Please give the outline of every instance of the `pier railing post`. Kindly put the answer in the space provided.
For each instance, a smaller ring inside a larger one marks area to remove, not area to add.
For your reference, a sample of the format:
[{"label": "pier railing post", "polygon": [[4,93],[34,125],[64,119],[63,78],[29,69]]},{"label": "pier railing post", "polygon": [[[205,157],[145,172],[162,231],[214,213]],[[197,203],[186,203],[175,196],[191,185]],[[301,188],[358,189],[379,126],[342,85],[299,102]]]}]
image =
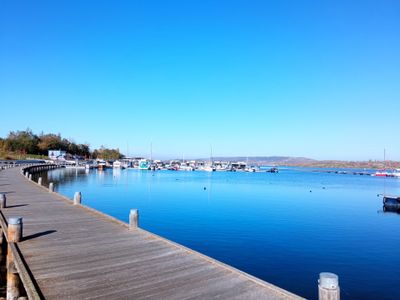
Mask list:
[{"label": "pier railing post", "polygon": [[74,205],[80,205],[81,203],[81,197],[82,199],[81,195],[81,192],[75,192],[74,197]]},{"label": "pier railing post", "polygon": [[131,230],[136,229],[138,228],[138,224],[139,214],[137,209],[132,209],[130,210],[129,219],[129,229]]},{"label": "pier railing post", "polygon": [[8,241],[16,243],[21,241],[22,240],[23,232],[23,226],[22,217],[10,217],[8,223],[8,228],[7,233]]},{"label": "pier railing post", "polygon": [[1,195],[0,193],[0,209],[6,208],[6,194],[2,193]]},{"label": "pier railing post", "polygon": [[38,185],[42,185],[42,177],[39,177],[38,180]]},{"label": "pier railing post", "polygon": [[[7,261],[7,300],[13,300],[18,299],[21,293],[20,289],[21,281],[15,265],[13,253],[8,246]],[[9,243],[16,243],[22,241],[23,228],[22,217],[12,217],[14,218],[9,218],[8,223],[7,235]]]},{"label": "pier railing post", "polygon": [[318,290],[319,300],[340,300],[340,295],[339,280],[337,275],[333,273],[326,272],[322,272],[319,276],[318,284]]},{"label": "pier railing post", "polygon": [[50,182],[49,185],[49,192],[54,192],[54,186],[53,182]]}]

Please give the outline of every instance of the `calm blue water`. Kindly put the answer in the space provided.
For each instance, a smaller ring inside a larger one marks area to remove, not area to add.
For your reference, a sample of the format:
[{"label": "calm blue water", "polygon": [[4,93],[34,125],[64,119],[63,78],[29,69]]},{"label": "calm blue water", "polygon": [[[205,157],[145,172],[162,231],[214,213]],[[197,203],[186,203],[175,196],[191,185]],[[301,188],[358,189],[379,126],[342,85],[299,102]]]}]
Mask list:
[{"label": "calm blue water", "polygon": [[57,191],[71,198],[75,191],[81,191],[85,204],[127,222],[130,208],[139,208],[140,227],[196,250],[302,296],[313,299],[317,298],[317,281],[319,272],[328,271],[338,274],[342,291],[342,299],[400,299],[400,214],[382,212],[382,197],[376,197],[378,193],[400,194],[400,179],[313,172],[309,169],[281,168],[280,173],[182,172],[167,171],[109,170],[103,172],[65,169],[48,172],[48,180],[55,182]]}]

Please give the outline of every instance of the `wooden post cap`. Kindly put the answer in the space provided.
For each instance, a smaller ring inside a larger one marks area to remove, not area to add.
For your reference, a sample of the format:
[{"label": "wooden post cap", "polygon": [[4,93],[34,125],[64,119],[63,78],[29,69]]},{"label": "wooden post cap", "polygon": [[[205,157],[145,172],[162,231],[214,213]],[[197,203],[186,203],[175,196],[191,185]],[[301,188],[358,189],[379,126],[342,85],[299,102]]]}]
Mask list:
[{"label": "wooden post cap", "polygon": [[318,283],[319,283],[318,288],[318,299],[321,300],[340,300],[340,292],[338,276],[335,274],[327,272],[322,272],[321,274],[320,272]]},{"label": "wooden post cap", "polygon": [[338,277],[336,274],[327,272],[321,272],[319,276],[319,284],[322,288],[331,289],[336,289],[339,285],[338,280],[339,282]]},{"label": "wooden post cap", "polygon": [[8,221],[8,225],[18,225],[22,224],[22,217],[10,217]]}]

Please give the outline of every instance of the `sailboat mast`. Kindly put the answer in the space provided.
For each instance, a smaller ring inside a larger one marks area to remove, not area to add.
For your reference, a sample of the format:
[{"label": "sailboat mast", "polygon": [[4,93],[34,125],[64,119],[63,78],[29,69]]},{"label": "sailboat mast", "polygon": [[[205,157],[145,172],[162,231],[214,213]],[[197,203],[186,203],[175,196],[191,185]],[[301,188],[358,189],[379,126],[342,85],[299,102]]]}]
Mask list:
[{"label": "sailboat mast", "polygon": [[153,161],[152,154],[153,156],[152,147],[152,143],[151,141],[150,148],[150,159],[151,163]]},{"label": "sailboat mast", "polygon": [[212,145],[210,145],[210,163],[211,167],[213,164],[213,158]]},{"label": "sailboat mast", "polygon": [[384,169],[386,169],[386,150],[384,147],[384,159],[383,163],[384,165]]},{"label": "sailboat mast", "polygon": [[[383,164],[385,174],[386,172],[386,150],[384,147],[384,159]],[[386,181],[387,173],[384,179],[384,195],[386,195]]]}]

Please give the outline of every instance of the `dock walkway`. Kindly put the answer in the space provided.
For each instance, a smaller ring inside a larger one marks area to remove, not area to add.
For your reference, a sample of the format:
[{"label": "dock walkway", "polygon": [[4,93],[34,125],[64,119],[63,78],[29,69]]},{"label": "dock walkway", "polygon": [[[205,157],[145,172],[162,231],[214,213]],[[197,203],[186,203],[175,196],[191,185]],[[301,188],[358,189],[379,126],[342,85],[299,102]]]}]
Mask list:
[{"label": "dock walkway", "polygon": [[56,193],[50,193],[44,188],[29,180],[21,174],[20,168],[11,168],[0,172],[0,193],[7,193],[7,207],[1,211],[6,219],[17,216],[23,217],[23,240],[18,243],[19,250],[38,288],[40,297],[47,299],[223,299],[300,299],[300,297],[201,254],[141,229],[129,230],[128,225],[82,205],[75,205],[64,197]]}]

